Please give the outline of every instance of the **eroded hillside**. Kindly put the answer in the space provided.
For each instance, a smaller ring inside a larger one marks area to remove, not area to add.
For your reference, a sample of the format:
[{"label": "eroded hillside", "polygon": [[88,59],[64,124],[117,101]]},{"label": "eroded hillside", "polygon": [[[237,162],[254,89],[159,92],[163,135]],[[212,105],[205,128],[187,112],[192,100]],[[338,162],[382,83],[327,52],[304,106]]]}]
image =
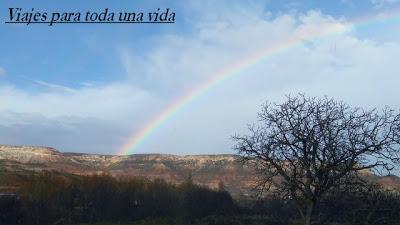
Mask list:
[{"label": "eroded hillside", "polygon": [[192,155],[182,156],[162,154],[141,154],[125,156],[72,153],[63,153],[51,148],[46,147],[14,146],[0,145],[0,167],[3,172],[16,172],[50,170],[61,172],[83,175],[101,173],[109,173],[114,176],[123,178],[126,177],[135,177],[139,176],[151,179],[161,178],[173,183],[181,183],[190,176],[195,183],[207,186],[216,189],[221,181],[227,190],[234,195],[248,195],[251,191],[254,184],[254,175],[252,170],[243,165],[238,161],[238,157],[234,155]]},{"label": "eroded hillside", "polygon": [[[80,175],[85,175],[103,173],[108,173],[116,177],[124,178],[135,177],[144,177],[150,179],[162,178],[169,182],[176,183],[181,183],[191,175],[194,182],[198,184],[207,186],[213,189],[218,188],[219,183],[222,182],[227,190],[234,196],[250,195],[256,182],[255,176],[252,170],[239,162],[238,156],[232,155],[192,155],[182,156],[162,154],[140,154],[124,156],[114,155],[87,154],[77,153],[62,153],[53,148],[43,147],[0,145],[0,175],[20,174],[38,171],[47,170]],[[400,187],[400,179],[395,176],[390,176],[380,177],[369,174],[367,176],[377,181],[386,187],[391,189]]]}]

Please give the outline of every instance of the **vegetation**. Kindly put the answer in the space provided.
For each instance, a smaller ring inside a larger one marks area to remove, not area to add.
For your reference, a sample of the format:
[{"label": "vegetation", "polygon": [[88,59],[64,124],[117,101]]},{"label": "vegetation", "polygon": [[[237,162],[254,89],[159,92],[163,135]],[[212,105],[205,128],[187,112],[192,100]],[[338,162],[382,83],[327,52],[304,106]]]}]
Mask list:
[{"label": "vegetation", "polygon": [[[262,199],[246,202],[235,202],[220,183],[219,190],[212,190],[195,185],[189,177],[182,185],[172,185],[160,180],[149,181],[145,179],[137,178],[126,180],[118,180],[106,174],[90,176],[75,176],[49,172],[41,172],[24,178],[18,177],[13,185],[19,185],[18,197],[6,196],[0,196],[0,225],[70,225],[74,224],[85,225],[93,224],[100,225],[262,225],[276,225],[301,224],[301,217],[295,206],[295,201],[275,196],[268,196]],[[396,191],[389,192],[381,190],[378,186],[374,188],[332,193],[321,201],[318,210],[318,224],[368,224],[372,225],[397,224],[400,219],[400,195]],[[9,184],[13,183],[13,179],[8,179]]]},{"label": "vegetation", "polygon": [[231,197],[225,190],[214,191],[196,185],[189,179],[181,185],[177,186],[168,184],[162,180],[151,181],[139,178],[124,180],[119,180],[105,174],[90,176],[68,176],[51,172],[43,172],[17,180],[15,185],[19,186],[17,198],[0,196],[0,202],[3,206],[0,210],[2,224],[52,225],[57,224],[90,224],[103,223],[124,224],[133,221],[141,221],[140,223],[147,224],[149,219],[156,219],[175,224],[192,224],[197,220],[204,217],[214,215],[233,215],[239,211]]},{"label": "vegetation", "polygon": [[355,189],[370,188],[370,184],[361,173],[370,171],[387,173],[394,169],[399,162],[400,156],[400,115],[390,108],[386,108],[381,111],[375,110],[366,110],[351,107],[345,103],[326,98],[319,99],[301,95],[293,97],[288,95],[287,101],[281,104],[266,104],[259,115],[260,125],[250,127],[250,135],[238,136],[234,137],[237,142],[236,148],[245,161],[254,167],[259,173],[260,177],[259,181],[261,191],[267,190],[272,191],[293,202],[301,215],[304,224],[320,223],[317,210],[324,200],[336,192],[347,193]]}]

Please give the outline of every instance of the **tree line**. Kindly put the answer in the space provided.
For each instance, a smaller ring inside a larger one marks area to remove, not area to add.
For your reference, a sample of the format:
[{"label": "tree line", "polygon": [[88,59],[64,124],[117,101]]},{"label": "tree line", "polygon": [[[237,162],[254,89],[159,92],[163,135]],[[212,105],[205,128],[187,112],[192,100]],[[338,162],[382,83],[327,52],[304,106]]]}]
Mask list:
[{"label": "tree line", "polygon": [[174,224],[190,224],[200,218],[212,215],[234,215],[238,209],[230,195],[225,190],[212,190],[194,184],[190,178],[180,185],[173,185],[159,179],[152,181],[143,178],[117,179],[107,174],[86,176],[67,176],[52,172],[42,172],[26,178],[18,184],[19,188],[17,195],[13,198],[0,197],[0,224],[48,225],[59,224],[95,224],[101,222],[109,222],[113,224],[123,224],[130,221],[136,221],[148,218],[162,218]]},{"label": "tree line", "polygon": [[[247,199],[235,200],[226,192],[221,184],[219,190],[212,190],[194,184],[190,178],[180,185],[169,184],[162,180],[151,181],[144,178],[118,179],[106,174],[87,176],[76,176],[61,174],[53,172],[40,172],[20,180],[17,198],[0,197],[0,225],[56,225],[88,224],[131,225],[137,224],[182,225],[255,225],[259,224],[276,225],[301,224],[302,217],[298,210],[296,200],[277,195],[266,195],[257,199]],[[365,188],[343,191],[339,190],[332,192],[320,201],[314,216],[315,224],[363,224],[378,225],[391,224],[396,225],[400,219],[400,196],[398,191],[386,191],[376,185],[371,188]]]}]

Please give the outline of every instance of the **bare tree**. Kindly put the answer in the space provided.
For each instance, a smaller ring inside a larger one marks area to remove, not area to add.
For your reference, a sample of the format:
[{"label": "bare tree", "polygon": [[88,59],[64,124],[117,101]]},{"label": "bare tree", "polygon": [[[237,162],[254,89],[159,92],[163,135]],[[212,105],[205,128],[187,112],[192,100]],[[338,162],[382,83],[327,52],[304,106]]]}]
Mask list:
[{"label": "bare tree", "polygon": [[316,207],[322,198],[334,190],[344,190],[358,184],[366,184],[361,174],[365,171],[382,172],[391,172],[399,162],[400,130],[400,115],[388,107],[380,111],[375,109],[367,110],[351,107],[344,103],[328,98],[312,98],[301,95],[295,96],[287,96],[286,102],[279,104],[266,104],[259,116],[259,125],[250,126],[250,135],[238,135],[234,137],[236,144],[235,148],[243,158],[244,161],[254,166],[261,176],[260,183],[263,190],[275,190],[296,202],[305,225],[312,225],[312,220]]}]

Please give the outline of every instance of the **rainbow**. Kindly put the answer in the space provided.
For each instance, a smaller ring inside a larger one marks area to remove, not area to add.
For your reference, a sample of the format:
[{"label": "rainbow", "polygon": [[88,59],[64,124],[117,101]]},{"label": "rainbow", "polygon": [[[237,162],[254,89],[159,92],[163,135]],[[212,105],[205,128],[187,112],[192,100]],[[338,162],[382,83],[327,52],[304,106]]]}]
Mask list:
[{"label": "rainbow", "polygon": [[125,155],[130,153],[140,145],[173,116],[178,113],[178,111],[188,104],[201,96],[205,93],[219,84],[240,74],[245,70],[263,61],[287,50],[306,41],[316,40],[327,36],[348,31],[349,30],[356,26],[365,26],[371,23],[377,23],[385,21],[389,18],[393,18],[398,15],[397,11],[391,11],[391,12],[379,17],[373,16],[363,17],[346,24],[336,24],[336,26],[325,27],[324,29],[316,31],[309,31],[305,30],[296,34],[294,36],[284,40],[272,47],[268,47],[257,51],[249,55],[243,59],[224,68],[212,74],[211,78],[194,87],[180,97],[171,102],[167,107],[157,114],[150,120],[137,132],[136,131],[123,146],[119,148],[116,154],[121,155]]}]

